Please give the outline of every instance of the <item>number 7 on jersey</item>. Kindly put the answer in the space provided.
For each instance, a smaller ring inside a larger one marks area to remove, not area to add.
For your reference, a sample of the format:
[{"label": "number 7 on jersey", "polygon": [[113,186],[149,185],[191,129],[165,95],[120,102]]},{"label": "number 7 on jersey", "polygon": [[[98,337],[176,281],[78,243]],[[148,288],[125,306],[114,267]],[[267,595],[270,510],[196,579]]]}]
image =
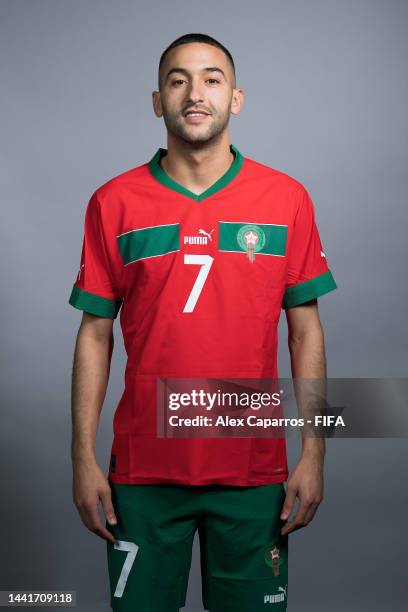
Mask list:
[{"label": "number 7 on jersey", "polygon": [[214,258],[209,255],[189,254],[184,254],[184,264],[191,264],[202,265],[183,310],[184,313],[191,313],[194,309],[207,277]]}]

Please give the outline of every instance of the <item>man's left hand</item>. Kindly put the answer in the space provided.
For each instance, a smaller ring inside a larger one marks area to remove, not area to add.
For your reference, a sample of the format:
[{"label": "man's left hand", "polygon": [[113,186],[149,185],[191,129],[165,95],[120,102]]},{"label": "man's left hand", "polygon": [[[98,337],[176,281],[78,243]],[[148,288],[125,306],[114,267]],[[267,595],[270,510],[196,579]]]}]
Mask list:
[{"label": "man's left hand", "polygon": [[293,509],[296,498],[299,497],[299,505],[295,516],[285,524],[281,531],[282,536],[308,525],[314,517],[318,507],[323,498],[323,460],[320,456],[310,455],[303,455],[297,464],[290,477],[287,484],[286,496],[280,517],[283,520],[287,520]]}]

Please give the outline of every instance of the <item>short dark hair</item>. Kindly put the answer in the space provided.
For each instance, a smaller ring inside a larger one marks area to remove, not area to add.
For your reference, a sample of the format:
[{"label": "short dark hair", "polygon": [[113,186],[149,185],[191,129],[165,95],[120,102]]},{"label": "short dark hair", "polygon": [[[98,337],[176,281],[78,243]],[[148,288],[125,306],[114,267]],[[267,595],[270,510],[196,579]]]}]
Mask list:
[{"label": "short dark hair", "polygon": [[160,71],[166,56],[171,49],[183,44],[194,43],[194,42],[210,44],[222,50],[227,57],[233,69],[234,81],[233,85],[235,86],[235,65],[231,54],[225,46],[209,35],[198,33],[190,33],[181,36],[172,42],[163,52],[160,58],[158,72],[159,75],[158,80],[158,85],[160,90]]}]

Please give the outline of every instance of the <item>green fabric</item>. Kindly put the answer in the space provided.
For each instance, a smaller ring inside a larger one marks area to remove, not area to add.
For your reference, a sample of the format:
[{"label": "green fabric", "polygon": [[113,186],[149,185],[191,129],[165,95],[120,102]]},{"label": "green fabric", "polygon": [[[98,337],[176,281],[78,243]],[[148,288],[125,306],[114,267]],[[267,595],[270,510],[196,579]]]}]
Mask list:
[{"label": "green fabric", "polygon": [[261,244],[260,240],[255,247],[255,254],[262,254],[284,256],[286,248],[287,225],[281,225],[255,223],[237,222],[227,222],[219,221],[219,251],[226,251],[246,252],[245,242],[239,241],[239,233],[241,228],[246,228],[250,231],[252,226],[258,233],[260,228],[263,233],[264,245],[258,251],[257,249]]},{"label": "green fabric", "polygon": [[79,309],[102,317],[115,319],[116,318],[122,303],[122,300],[111,300],[88,292],[81,289],[74,285],[69,300],[69,304]]},{"label": "green fabric", "polygon": [[286,289],[283,299],[282,308],[286,309],[303,303],[323,295],[337,288],[337,285],[330,270],[329,270],[323,274],[293,286]]},{"label": "green fabric", "polygon": [[162,225],[130,231],[122,235],[117,238],[119,249],[125,265],[133,262],[137,260],[164,254],[180,250],[179,231],[179,222],[174,224]]},{"label": "green fabric", "polygon": [[212,612],[265,612],[269,607],[275,611],[283,612],[287,605],[288,563],[288,536],[281,537],[280,530],[285,522],[279,518],[285,496],[283,483],[250,487],[241,487],[214,485],[165,485],[115,484],[110,481],[112,500],[118,521],[114,527],[106,521],[105,526],[114,535],[117,545],[106,541],[112,607],[114,612],[166,610],[166,612],[178,612],[185,604],[194,535],[198,531],[203,562],[203,607]]},{"label": "green fabric", "polygon": [[234,159],[230,167],[222,177],[202,193],[198,195],[188,189],[170,177],[161,167],[159,162],[162,157],[167,154],[167,149],[159,148],[149,163],[149,169],[154,178],[158,180],[163,185],[179,193],[189,197],[198,202],[204,200],[225,187],[237,176],[241,169],[243,164],[243,156],[235,146],[230,143],[230,150],[234,155]]}]

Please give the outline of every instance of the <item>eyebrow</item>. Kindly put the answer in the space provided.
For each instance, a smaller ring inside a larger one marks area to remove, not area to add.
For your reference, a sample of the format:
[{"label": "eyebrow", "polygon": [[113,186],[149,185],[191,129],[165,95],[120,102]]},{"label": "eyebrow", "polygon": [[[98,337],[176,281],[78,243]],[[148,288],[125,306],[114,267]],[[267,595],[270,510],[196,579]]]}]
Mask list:
[{"label": "eyebrow", "polygon": [[[174,67],[167,73],[165,81],[166,80],[167,81],[171,74],[176,73],[182,73],[188,75],[189,73],[190,72],[186,69],[181,67]],[[220,72],[224,77],[227,81],[227,78],[223,70],[220,68],[216,66],[209,66],[211,67],[206,67],[202,69],[202,71],[211,72]]]}]

